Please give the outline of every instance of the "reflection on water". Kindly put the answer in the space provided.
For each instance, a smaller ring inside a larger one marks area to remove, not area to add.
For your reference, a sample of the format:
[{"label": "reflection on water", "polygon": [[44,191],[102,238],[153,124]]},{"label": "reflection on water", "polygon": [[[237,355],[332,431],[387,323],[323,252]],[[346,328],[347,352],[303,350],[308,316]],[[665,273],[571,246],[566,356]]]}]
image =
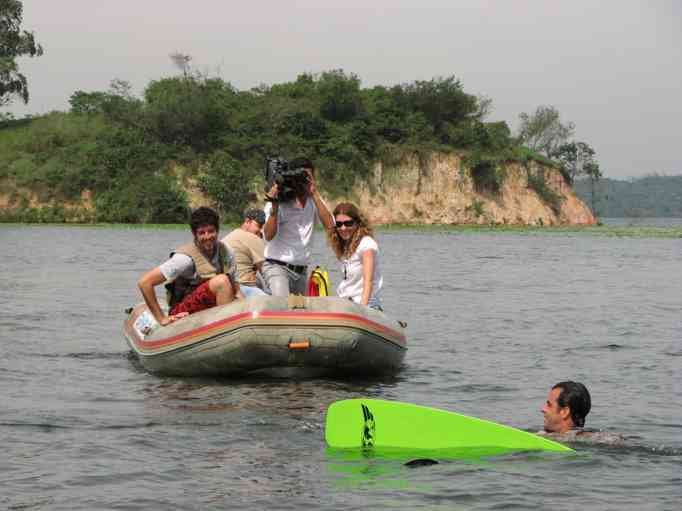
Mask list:
[{"label": "reflection on water", "polygon": [[329,405],[341,395],[369,397],[378,393],[380,389],[394,386],[398,380],[394,375],[374,378],[356,381],[352,380],[312,379],[296,380],[270,379],[202,379],[198,378],[186,379],[166,378],[159,381],[152,381],[143,390],[146,400],[154,406],[162,405],[166,408],[185,411],[208,412],[231,411],[242,410],[288,417],[294,419],[319,418]]},{"label": "reflection on water", "polygon": [[484,471],[494,471],[506,464],[512,465],[521,462],[544,463],[571,460],[584,455],[577,453],[535,452],[521,452],[499,447],[466,448],[430,450],[422,449],[391,449],[387,448],[366,450],[356,449],[337,449],[329,448],[325,451],[327,469],[333,476],[334,485],[340,488],[364,488],[371,487],[394,488],[399,487],[413,490],[432,489],[432,486],[415,485],[412,472],[417,471],[448,473],[451,477],[454,474],[474,473]]}]

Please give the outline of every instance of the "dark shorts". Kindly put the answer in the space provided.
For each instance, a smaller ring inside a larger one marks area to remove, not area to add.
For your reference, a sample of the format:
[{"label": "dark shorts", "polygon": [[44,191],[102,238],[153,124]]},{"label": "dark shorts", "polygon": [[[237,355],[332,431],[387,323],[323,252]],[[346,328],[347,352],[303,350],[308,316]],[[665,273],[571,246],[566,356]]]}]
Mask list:
[{"label": "dark shorts", "polygon": [[200,285],[192,292],[188,295],[179,303],[172,307],[169,312],[169,315],[175,315],[184,312],[191,314],[216,306],[216,296],[209,288],[209,280]]}]

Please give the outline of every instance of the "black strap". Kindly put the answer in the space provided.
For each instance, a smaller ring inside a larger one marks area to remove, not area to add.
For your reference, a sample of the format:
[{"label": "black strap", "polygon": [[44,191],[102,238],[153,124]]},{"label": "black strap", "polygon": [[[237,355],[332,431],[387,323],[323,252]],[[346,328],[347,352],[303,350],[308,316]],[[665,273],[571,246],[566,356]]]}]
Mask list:
[{"label": "black strap", "polygon": [[296,273],[301,274],[305,273],[308,267],[304,265],[294,265],[281,261],[275,259],[267,258],[266,261],[275,264],[287,267],[288,268]]}]

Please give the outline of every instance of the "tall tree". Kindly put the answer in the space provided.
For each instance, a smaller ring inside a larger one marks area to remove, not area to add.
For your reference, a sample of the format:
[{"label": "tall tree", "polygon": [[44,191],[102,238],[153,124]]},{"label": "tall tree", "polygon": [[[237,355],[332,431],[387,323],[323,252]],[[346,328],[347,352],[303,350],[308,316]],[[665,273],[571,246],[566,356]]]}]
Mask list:
[{"label": "tall tree", "polygon": [[583,173],[589,178],[590,182],[590,186],[591,208],[594,214],[597,214],[596,206],[597,198],[597,186],[596,186],[602,175],[599,165],[596,161],[590,160],[583,168]]},{"label": "tall tree", "polygon": [[392,88],[394,102],[407,111],[422,114],[432,127],[442,143],[450,143],[450,132],[455,127],[464,125],[482,118],[489,109],[489,105],[486,101],[481,105],[477,97],[464,92],[461,82],[453,76],[444,78],[440,77],[427,81],[417,81],[411,84],[396,86]]},{"label": "tall tree", "polygon": [[43,54],[43,47],[36,42],[33,33],[21,29],[23,6],[19,0],[0,0],[0,106],[6,105],[16,96],[20,98],[27,104],[29,98],[27,78],[19,70],[16,60],[18,57],[25,56],[35,57]]},{"label": "tall tree", "polygon": [[565,123],[561,123],[559,111],[554,106],[539,106],[533,114],[521,113],[519,116],[521,122],[519,129],[518,136],[521,142],[533,150],[542,153],[549,158],[553,157],[557,148],[566,142],[573,134],[575,126],[572,122]]},{"label": "tall tree", "polygon": [[360,79],[354,74],[347,75],[340,69],[321,73],[317,85],[317,90],[321,99],[320,112],[321,116],[329,121],[342,122],[350,121],[356,118],[363,110],[362,98],[360,90]]},{"label": "tall tree", "polygon": [[564,171],[564,175],[568,177],[569,182],[572,184],[576,177],[583,175],[587,175],[594,179],[600,177],[599,165],[595,161],[595,151],[590,145],[584,142],[571,142],[563,144],[554,150],[550,156],[560,163]]}]

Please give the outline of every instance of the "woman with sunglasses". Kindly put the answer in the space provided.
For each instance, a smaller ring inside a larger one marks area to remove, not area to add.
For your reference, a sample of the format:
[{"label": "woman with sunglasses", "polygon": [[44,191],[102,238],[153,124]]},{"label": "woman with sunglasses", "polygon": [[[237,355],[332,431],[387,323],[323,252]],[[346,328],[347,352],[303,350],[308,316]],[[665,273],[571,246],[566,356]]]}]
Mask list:
[{"label": "woman with sunglasses", "polygon": [[379,248],[373,237],[373,230],[366,218],[354,204],[344,202],[337,205],[333,212],[335,227],[328,232],[329,243],[342,265],[341,269],[343,278],[337,289],[337,295],[382,311],[380,293],[383,281],[378,258]]}]

